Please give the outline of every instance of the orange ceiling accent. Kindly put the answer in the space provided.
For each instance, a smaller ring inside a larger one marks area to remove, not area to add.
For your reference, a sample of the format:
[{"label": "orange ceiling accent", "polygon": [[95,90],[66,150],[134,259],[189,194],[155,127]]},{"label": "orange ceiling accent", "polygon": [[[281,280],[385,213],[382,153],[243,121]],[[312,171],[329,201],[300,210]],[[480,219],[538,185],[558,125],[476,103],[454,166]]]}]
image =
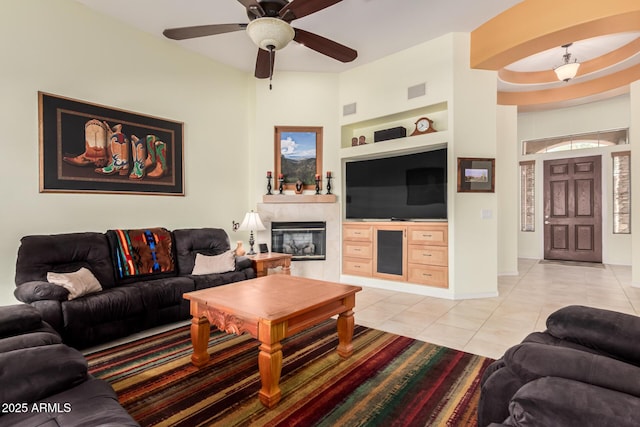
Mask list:
[{"label": "orange ceiling accent", "polygon": [[470,63],[472,68],[498,70],[514,62],[542,51],[568,43],[593,37],[614,33],[636,31],[640,30],[640,1],[636,0],[525,0],[486,22],[471,33],[471,48]]},{"label": "orange ceiling accent", "polygon": [[[470,68],[500,71],[500,77],[509,82],[526,84],[557,81],[552,70],[529,73],[516,73],[501,69],[512,63],[537,53],[572,42],[614,33],[640,31],[640,0],[525,0],[483,24],[471,33]],[[619,72],[588,81],[546,90],[522,92],[502,92],[498,94],[498,103],[504,105],[531,105],[578,98],[599,93],[626,85],[640,78],[640,67],[635,66]],[[584,75],[604,68],[613,63],[620,62],[620,55],[629,55],[624,49],[632,43],[617,50],[587,62],[580,69],[579,75]]]},{"label": "orange ceiling accent", "polygon": [[499,105],[512,105],[525,106],[559,102],[564,100],[580,98],[606,92],[629,84],[640,79],[640,64],[638,64],[618,72],[607,75],[600,78],[570,85],[562,86],[558,88],[534,91],[514,92],[498,92],[497,99]]},{"label": "orange ceiling accent", "polygon": [[[640,36],[631,42],[613,51],[599,57],[581,63],[577,77],[589,74],[610,67],[623,61],[640,52]],[[507,83],[522,84],[536,84],[551,83],[559,81],[554,71],[550,69],[548,70],[533,72],[521,72],[513,71],[504,68],[498,71],[499,78]]]}]

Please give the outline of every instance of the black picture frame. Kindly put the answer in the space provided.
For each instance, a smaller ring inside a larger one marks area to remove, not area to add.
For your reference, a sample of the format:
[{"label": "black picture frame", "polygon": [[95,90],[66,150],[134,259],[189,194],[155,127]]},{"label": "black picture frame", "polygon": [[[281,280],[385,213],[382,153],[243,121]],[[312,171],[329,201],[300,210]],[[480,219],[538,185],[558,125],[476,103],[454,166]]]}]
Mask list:
[{"label": "black picture frame", "polygon": [[458,181],[457,192],[482,192],[491,193],[495,192],[495,158],[458,158]]},{"label": "black picture frame", "polygon": [[[149,194],[184,196],[183,123],[42,92],[38,92],[40,171],[40,192]],[[133,174],[135,160],[134,151],[138,160],[138,174]],[[129,168],[123,168],[125,158]],[[132,144],[134,140],[138,141],[135,148]],[[114,163],[113,158],[119,159]]]},{"label": "black picture frame", "polygon": [[269,252],[268,245],[265,243],[260,243],[259,246],[259,252],[262,253],[267,253]]}]

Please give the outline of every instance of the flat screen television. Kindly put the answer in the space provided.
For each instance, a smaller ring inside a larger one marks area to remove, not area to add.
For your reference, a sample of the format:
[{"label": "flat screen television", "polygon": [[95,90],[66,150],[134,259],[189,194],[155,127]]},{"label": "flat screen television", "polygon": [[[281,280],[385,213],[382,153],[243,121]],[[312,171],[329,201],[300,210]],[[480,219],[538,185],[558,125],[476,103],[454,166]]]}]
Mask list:
[{"label": "flat screen television", "polygon": [[447,218],[447,148],[396,156],[346,162],[345,167],[346,219],[375,220],[435,220]]}]

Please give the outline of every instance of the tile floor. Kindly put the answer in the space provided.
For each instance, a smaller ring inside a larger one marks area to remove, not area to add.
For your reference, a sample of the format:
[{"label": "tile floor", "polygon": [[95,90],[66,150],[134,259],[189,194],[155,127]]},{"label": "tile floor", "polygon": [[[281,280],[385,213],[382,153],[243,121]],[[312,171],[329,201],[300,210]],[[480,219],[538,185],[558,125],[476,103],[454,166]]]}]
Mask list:
[{"label": "tile floor", "polygon": [[462,300],[447,300],[367,287],[356,296],[355,323],[362,325],[493,358],[499,358],[508,347],[518,343],[531,332],[544,330],[547,316],[563,306],[574,304],[585,305],[638,315],[640,311],[640,288],[631,288],[631,267],[607,265],[602,267],[541,264],[538,260],[520,259],[518,276],[502,276],[498,278],[499,296],[494,298]]}]

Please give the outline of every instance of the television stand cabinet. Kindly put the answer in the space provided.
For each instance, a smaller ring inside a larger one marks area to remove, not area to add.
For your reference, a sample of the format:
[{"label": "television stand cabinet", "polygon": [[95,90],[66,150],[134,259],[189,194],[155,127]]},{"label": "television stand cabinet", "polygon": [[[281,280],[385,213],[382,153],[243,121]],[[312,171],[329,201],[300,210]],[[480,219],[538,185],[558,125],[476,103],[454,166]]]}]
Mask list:
[{"label": "television stand cabinet", "polygon": [[444,222],[344,222],[343,229],[342,274],[393,280],[441,288],[448,288],[448,224]]}]

